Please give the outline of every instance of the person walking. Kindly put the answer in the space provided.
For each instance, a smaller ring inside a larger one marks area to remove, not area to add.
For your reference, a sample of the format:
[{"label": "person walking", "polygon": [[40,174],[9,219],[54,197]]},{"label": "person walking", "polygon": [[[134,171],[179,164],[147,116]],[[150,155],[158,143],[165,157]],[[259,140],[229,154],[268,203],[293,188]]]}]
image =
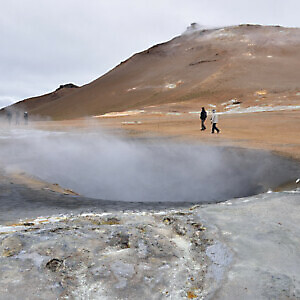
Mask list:
[{"label": "person walking", "polygon": [[218,118],[218,114],[217,116],[216,111],[214,108],[212,111],[211,124],[212,122],[212,133],[211,131],[212,135],[215,131],[216,130],[218,134],[221,131],[217,128]]},{"label": "person walking", "polygon": [[24,112],[24,121],[25,125],[28,125],[28,112]]},{"label": "person walking", "polygon": [[9,125],[11,125],[12,115],[11,111],[7,111],[6,114],[7,120]]},{"label": "person walking", "polygon": [[200,114],[201,126],[201,131],[205,130],[206,128],[205,124],[204,124],[207,117],[207,114],[204,107],[203,106]]}]

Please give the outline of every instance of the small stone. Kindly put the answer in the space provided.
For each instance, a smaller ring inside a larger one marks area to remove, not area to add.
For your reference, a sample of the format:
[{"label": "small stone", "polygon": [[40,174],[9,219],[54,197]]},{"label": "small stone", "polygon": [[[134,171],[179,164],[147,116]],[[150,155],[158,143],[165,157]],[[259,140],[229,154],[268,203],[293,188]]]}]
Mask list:
[{"label": "small stone", "polygon": [[164,217],[163,220],[164,223],[168,225],[172,223],[172,222],[171,218],[167,217]]},{"label": "small stone", "polygon": [[57,272],[61,267],[63,263],[63,260],[62,260],[55,258],[53,259],[52,259],[46,263],[46,268],[52,271],[53,272]]},{"label": "small stone", "polygon": [[27,222],[22,225],[26,226],[34,226],[36,224],[29,222]]}]

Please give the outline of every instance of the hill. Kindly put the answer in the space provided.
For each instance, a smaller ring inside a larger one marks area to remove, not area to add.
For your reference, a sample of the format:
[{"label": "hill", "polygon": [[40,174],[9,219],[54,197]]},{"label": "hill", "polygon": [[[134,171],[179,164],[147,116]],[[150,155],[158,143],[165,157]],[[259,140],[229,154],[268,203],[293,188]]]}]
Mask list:
[{"label": "hill", "polygon": [[265,101],[287,101],[300,90],[300,29],[275,26],[245,25],[206,30],[198,30],[194,23],[185,33],[171,40],[134,55],[98,79],[82,87],[75,89],[63,89],[47,95],[22,101],[11,107],[23,106],[32,114],[43,116],[48,116],[54,119],[69,119],[103,114],[108,112],[138,109],[153,105],[190,102],[196,105],[211,103],[217,105],[233,98],[241,102],[247,103],[259,98]]},{"label": "hill", "polygon": [[12,113],[17,111],[21,112],[21,113],[26,111],[30,113],[31,114],[34,110],[39,108],[44,105],[60,99],[73,93],[76,89],[80,88],[79,87],[71,83],[69,83],[64,85],[60,85],[56,90],[50,93],[40,96],[29,98],[18,102],[3,109],[1,109],[1,114],[5,113],[7,111],[11,111]]}]

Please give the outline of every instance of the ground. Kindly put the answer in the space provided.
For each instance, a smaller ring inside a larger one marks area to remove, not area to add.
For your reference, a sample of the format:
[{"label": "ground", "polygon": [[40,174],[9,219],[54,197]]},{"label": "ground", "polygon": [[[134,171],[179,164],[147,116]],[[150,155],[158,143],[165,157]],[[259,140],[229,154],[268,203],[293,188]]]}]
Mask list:
[{"label": "ground", "polygon": [[[183,205],[175,207],[135,204],[98,202],[90,203],[88,199],[81,199],[76,196],[62,195],[56,192],[35,190],[19,184],[15,185],[10,178],[10,183],[25,202],[37,201],[42,197],[45,204],[43,213],[48,213],[50,217],[33,217],[40,214],[40,209],[32,210],[27,217],[15,224],[10,220],[0,226],[0,294],[3,299],[42,299],[139,299],[300,299],[300,275],[299,271],[300,257],[298,249],[300,240],[299,223],[299,192],[289,192],[271,193],[214,204],[200,205]],[[7,197],[7,191],[1,188],[0,197]],[[24,214],[25,205],[23,209],[15,208]]]},{"label": "ground", "polygon": [[[288,191],[267,193],[246,198],[229,200],[222,203],[201,205],[185,204],[163,204],[121,203],[84,198],[53,184],[40,182],[25,176],[16,177],[2,172],[0,196],[2,203],[8,203],[0,215],[0,294],[3,299],[38,299],[42,298],[53,299],[291,299],[300,299],[300,257],[299,253],[300,233],[299,189]],[[209,130],[201,132],[198,114],[181,111],[170,114],[161,107],[156,113],[142,112],[120,117],[111,117],[59,122],[40,122],[33,125],[41,129],[63,130],[70,128],[81,130],[92,127],[97,129],[99,125],[116,134],[123,129],[131,136],[150,138],[157,135],[190,143],[202,141],[208,143],[270,150],[295,159],[300,159],[299,111],[279,111],[242,114],[220,114],[220,134],[210,134]],[[24,204],[22,208],[18,207],[19,200]]]},{"label": "ground", "polygon": [[53,122],[41,122],[36,124],[38,128],[47,129],[64,130],[65,127],[82,128],[93,126],[100,126],[106,128],[125,129],[131,135],[136,135],[150,137],[159,135],[184,140],[209,143],[220,145],[234,146],[258,149],[263,149],[276,152],[285,156],[300,159],[300,110],[270,111],[266,112],[226,114],[220,115],[218,127],[222,130],[219,135],[212,135],[210,132],[210,122],[208,117],[206,122],[207,130],[203,132],[200,129],[199,114],[190,112],[196,112],[201,110],[200,107],[193,105],[189,107],[178,105],[176,111],[171,114],[169,107],[164,106],[155,108],[137,113],[131,113],[118,117],[85,119],[81,119],[69,121]]}]

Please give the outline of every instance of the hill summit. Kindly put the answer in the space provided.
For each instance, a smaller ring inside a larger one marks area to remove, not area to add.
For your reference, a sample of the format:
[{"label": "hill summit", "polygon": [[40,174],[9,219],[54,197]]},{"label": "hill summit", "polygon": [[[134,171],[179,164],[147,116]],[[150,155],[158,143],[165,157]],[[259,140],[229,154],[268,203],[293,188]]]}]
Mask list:
[{"label": "hill summit", "polygon": [[63,85],[54,92],[46,95],[25,100],[15,104],[11,107],[22,107],[32,114],[43,116],[48,116],[54,119],[70,119],[98,115],[110,112],[145,108],[152,105],[160,105],[170,103],[193,103],[198,106],[210,103],[217,105],[232,98],[242,102],[252,101],[261,96],[270,101],[280,94],[287,97],[300,90],[300,29],[276,26],[244,25],[212,29],[202,29],[200,25],[192,23],[190,27],[180,36],[136,54],[93,82],[78,88],[69,88],[76,86]]}]

